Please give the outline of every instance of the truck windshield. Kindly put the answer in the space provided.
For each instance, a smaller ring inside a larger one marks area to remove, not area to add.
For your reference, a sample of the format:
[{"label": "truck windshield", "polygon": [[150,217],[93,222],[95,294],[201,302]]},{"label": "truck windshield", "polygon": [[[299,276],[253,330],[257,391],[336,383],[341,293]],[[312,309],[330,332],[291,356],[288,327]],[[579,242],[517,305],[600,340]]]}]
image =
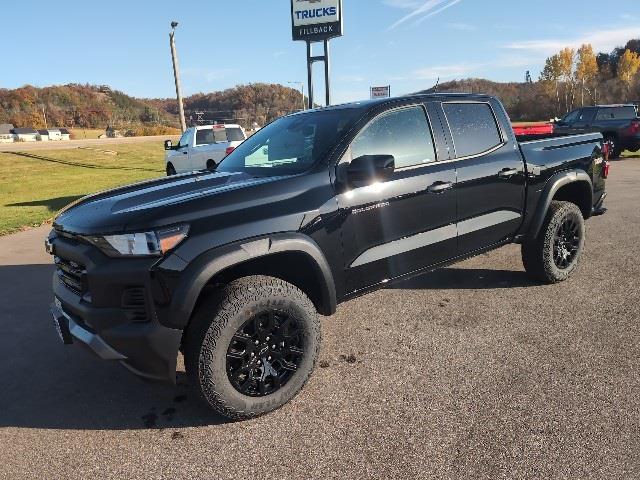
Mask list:
[{"label": "truck windshield", "polygon": [[243,143],[221,162],[216,170],[220,172],[242,172],[255,176],[270,176],[291,175],[304,172],[325,156],[339,139],[341,134],[351,127],[361,112],[357,109],[341,109],[337,110],[314,111],[280,118],[257,132]]}]

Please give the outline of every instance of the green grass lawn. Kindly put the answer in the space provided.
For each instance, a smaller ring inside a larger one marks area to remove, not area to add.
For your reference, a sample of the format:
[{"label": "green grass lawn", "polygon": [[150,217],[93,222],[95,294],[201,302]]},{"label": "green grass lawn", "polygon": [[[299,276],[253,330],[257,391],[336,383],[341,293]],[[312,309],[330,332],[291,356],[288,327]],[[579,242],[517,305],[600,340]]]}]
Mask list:
[{"label": "green grass lawn", "polygon": [[0,235],[9,233],[27,226],[36,226],[54,217],[59,210],[69,203],[82,196],[106,189],[164,175],[164,152],[162,142],[156,142],[133,144],[109,145],[107,149],[118,152],[118,155],[108,155],[98,151],[81,149],[35,150],[22,153],[16,152],[8,152],[0,153]]}]

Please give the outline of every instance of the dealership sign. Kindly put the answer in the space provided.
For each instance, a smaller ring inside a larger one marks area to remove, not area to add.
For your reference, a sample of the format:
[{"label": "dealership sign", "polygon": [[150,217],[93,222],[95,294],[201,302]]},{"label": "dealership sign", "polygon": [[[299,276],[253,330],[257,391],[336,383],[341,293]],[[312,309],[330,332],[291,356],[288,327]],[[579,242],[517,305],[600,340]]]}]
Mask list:
[{"label": "dealership sign", "polygon": [[293,40],[320,41],[341,36],[343,32],[342,23],[342,0],[291,0],[292,30]]},{"label": "dealership sign", "polygon": [[379,87],[371,87],[371,99],[388,98],[390,97],[390,86],[383,86]]}]

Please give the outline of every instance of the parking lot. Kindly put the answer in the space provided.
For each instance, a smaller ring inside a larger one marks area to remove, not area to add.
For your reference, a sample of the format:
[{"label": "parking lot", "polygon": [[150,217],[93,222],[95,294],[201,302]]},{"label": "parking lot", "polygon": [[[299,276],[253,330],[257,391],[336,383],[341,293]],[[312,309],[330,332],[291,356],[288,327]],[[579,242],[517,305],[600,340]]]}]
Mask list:
[{"label": "parking lot", "polygon": [[640,159],[626,158],[613,163],[608,186],[607,214],[587,221],[587,248],[578,273],[565,283],[551,286],[532,283],[524,274],[518,246],[510,246],[341,305],[335,316],[323,319],[324,339],[318,368],[296,400],[270,415],[246,422],[227,423],[212,414],[191,396],[182,373],[176,389],[144,383],[116,364],[104,363],[77,346],[65,347],[58,340],[48,313],[53,266],[42,245],[46,227],[0,238],[0,353],[0,478],[438,478],[625,479],[640,478],[640,262]]}]

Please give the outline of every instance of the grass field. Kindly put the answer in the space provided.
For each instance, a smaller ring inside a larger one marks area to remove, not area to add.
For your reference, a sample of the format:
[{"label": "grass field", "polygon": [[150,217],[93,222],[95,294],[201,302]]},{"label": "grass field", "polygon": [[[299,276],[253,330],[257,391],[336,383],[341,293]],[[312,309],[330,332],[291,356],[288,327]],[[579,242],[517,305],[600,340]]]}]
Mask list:
[{"label": "grass field", "polygon": [[105,133],[105,129],[88,129],[76,128],[72,128],[68,130],[72,133],[74,139],[79,139],[77,140],[86,139],[97,139],[100,135]]},{"label": "grass field", "polygon": [[109,145],[109,150],[116,151],[118,155],[106,154],[91,150],[75,149],[40,150],[29,152],[0,152],[0,235],[9,233],[27,226],[39,225],[55,216],[56,212],[70,202],[87,194],[149,178],[158,177],[164,175],[164,152],[162,143],[156,141],[135,144]]}]

